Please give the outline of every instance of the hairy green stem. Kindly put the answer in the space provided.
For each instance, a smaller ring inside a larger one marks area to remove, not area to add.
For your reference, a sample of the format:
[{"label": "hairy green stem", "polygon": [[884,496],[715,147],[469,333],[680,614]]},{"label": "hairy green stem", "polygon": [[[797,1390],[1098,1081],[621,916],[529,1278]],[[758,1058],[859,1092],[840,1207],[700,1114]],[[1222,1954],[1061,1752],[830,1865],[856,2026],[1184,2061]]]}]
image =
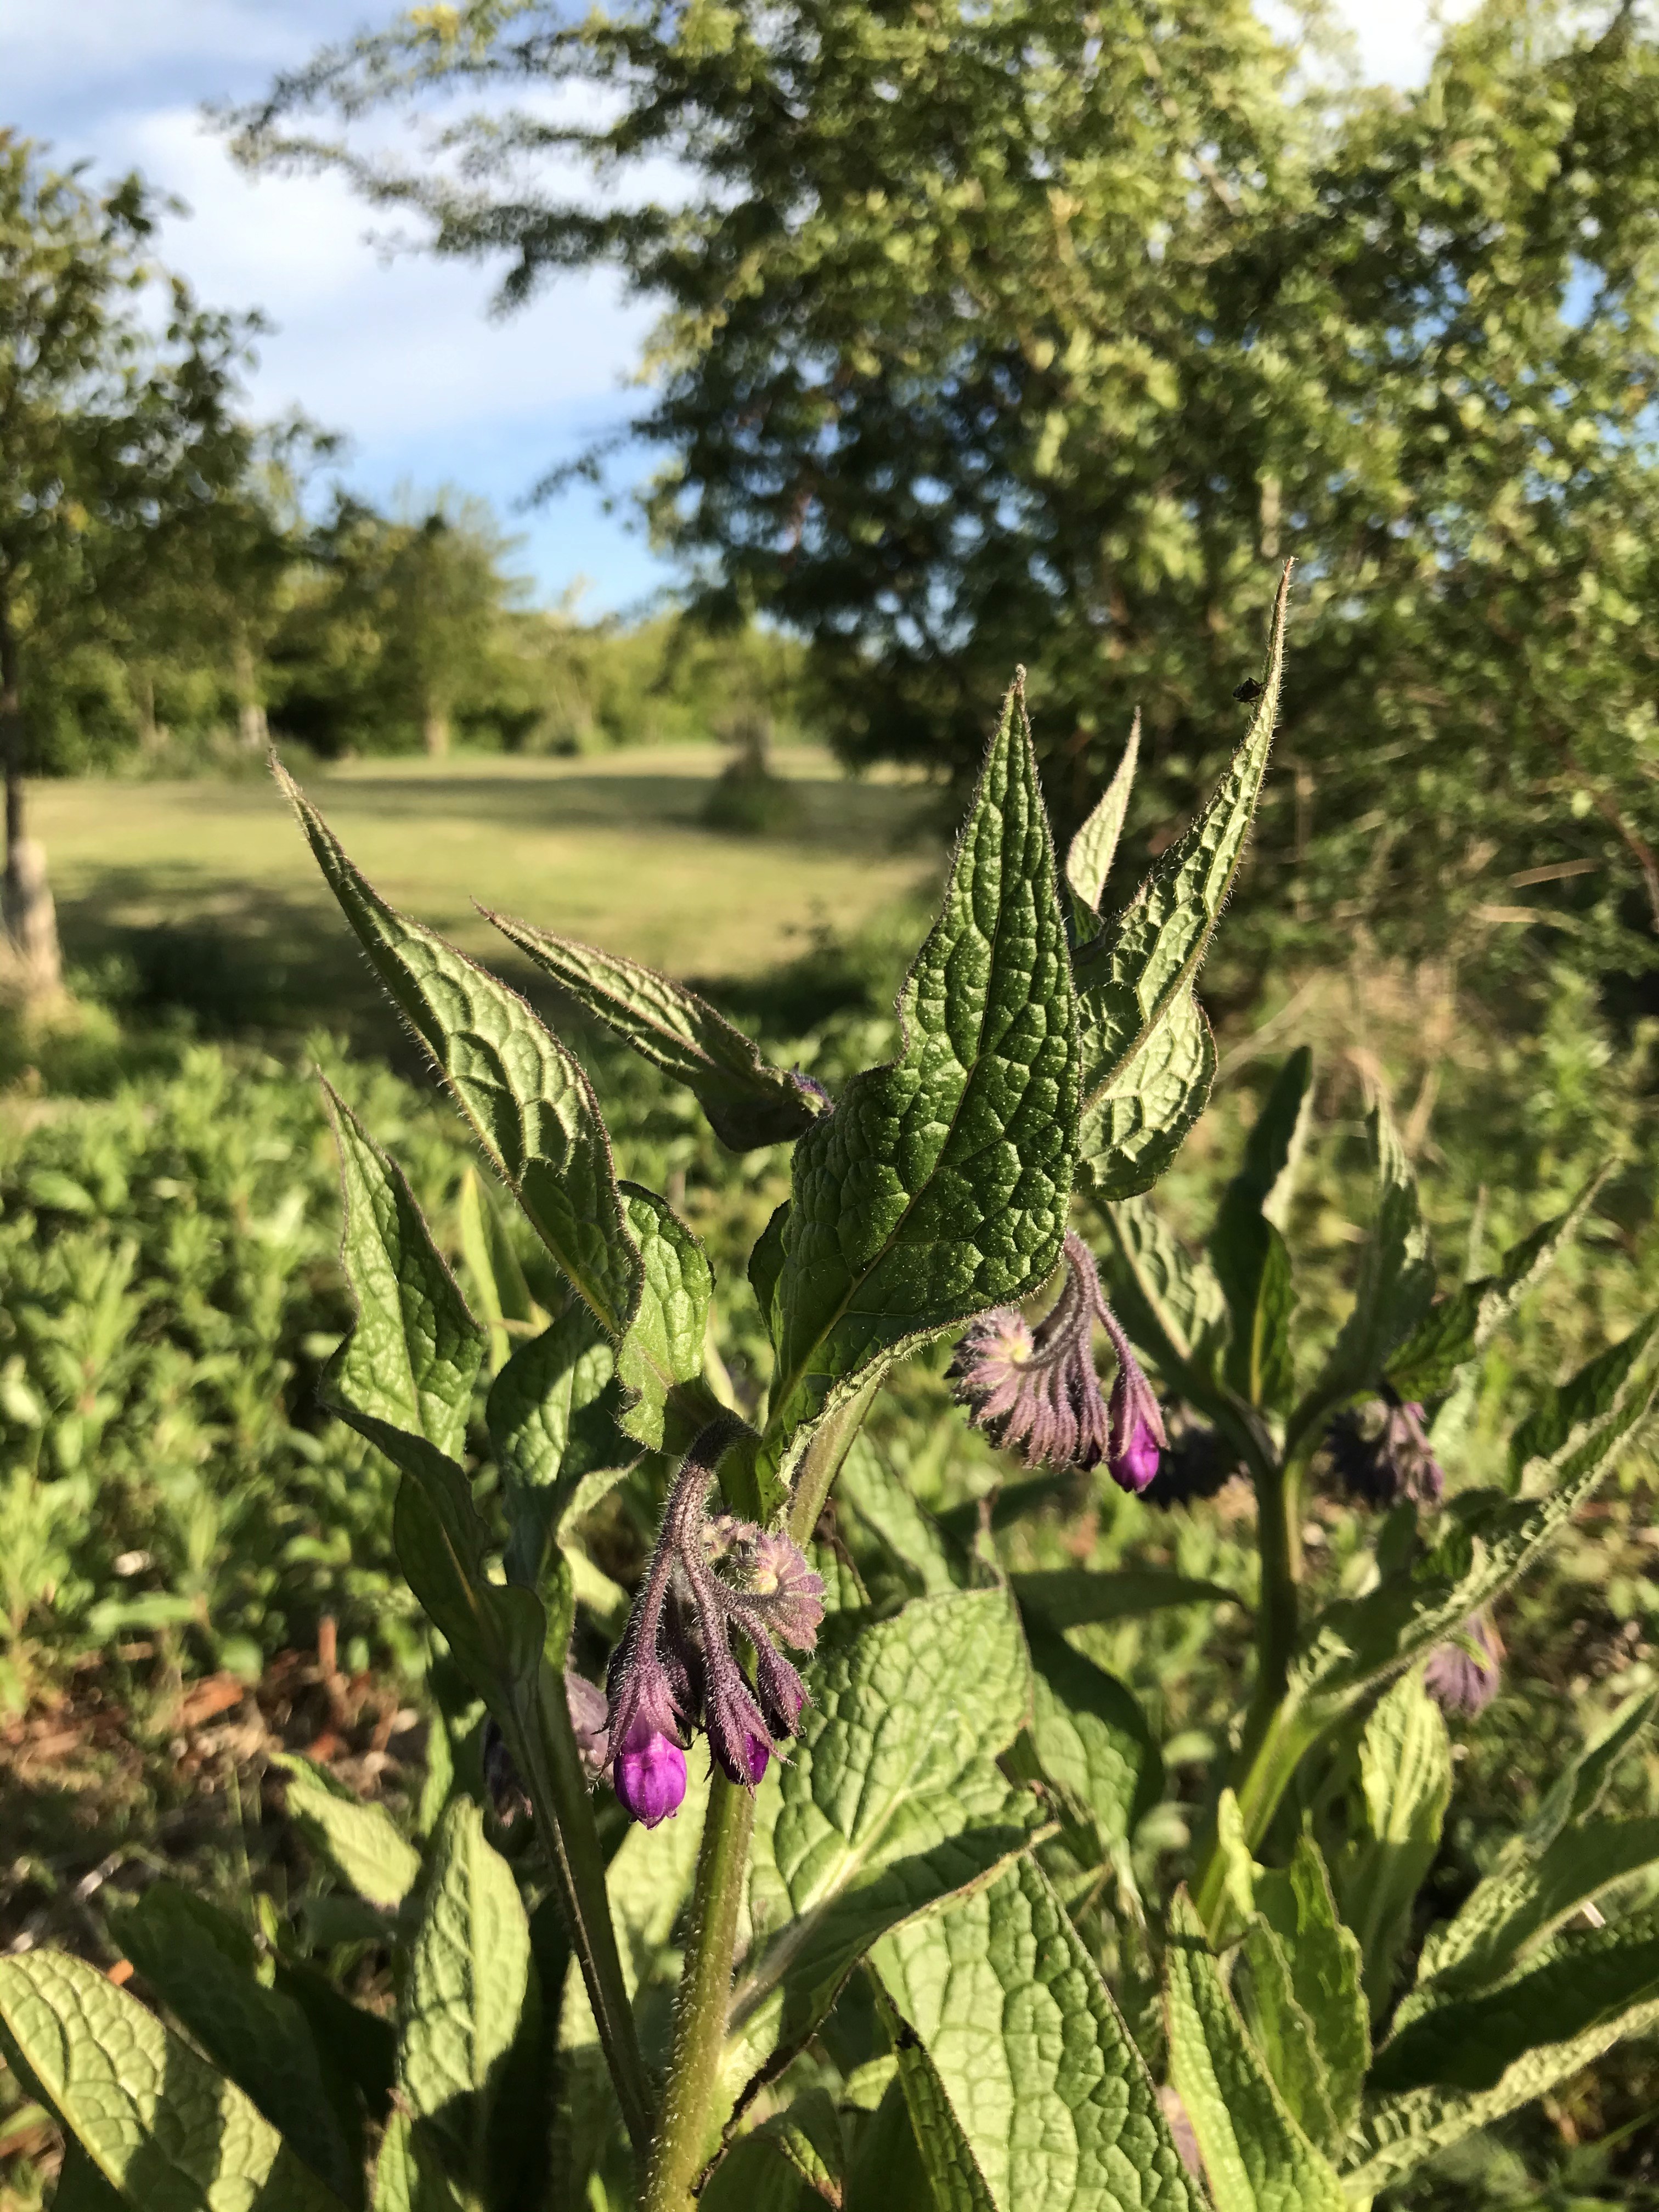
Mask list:
[{"label": "hairy green stem", "polygon": [[677,2002],[671,2066],[659,2132],[653,2151],[642,2212],[686,2212],[693,2203],[692,2187],[705,2162],[713,2095],[726,2029],[743,1878],[755,1807],[750,1790],[715,1774],[702,1835],[692,1901],[686,1957]]},{"label": "hairy green stem", "polygon": [[511,1747],[533,1807],[537,1832],[552,1863],[574,1950],[580,1966],[596,2027],[630,2139],[641,2158],[649,2146],[653,2122],[652,2102],[611,1920],[604,1863],[582,1762],[572,1726],[562,1676],[544,1664],[537,1690],[515,1698],[520,1741]]}]

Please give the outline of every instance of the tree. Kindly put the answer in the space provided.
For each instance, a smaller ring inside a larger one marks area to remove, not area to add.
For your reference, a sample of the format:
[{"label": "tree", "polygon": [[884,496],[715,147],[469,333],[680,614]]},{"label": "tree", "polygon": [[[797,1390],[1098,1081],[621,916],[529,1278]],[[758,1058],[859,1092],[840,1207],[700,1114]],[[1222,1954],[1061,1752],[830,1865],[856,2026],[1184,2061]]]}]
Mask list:
[{"label": "tree", "polygon": [[[1082,811],[1143,709],[1143,781],[1111,896],[1144,865],[1149,833],[1188,811],[1231,739],[1229,695],[1255,665],[1273,563],[1299,556],[1298,677],[1247,894],[1261,914],[1290,911],[1315,949],[1363,928],[1406,952],[1444,946],[1502,965],[1564,940],[1597,969],[1652,962],[1659,915],[1659,793],[1650,769],[1659,481],[1651,409],[1659,357],[1659,52],[1632,7],[1492,0],[1445,38],[1427,86],[1411,94],[1313,87],[1244,0],[653,0],[576,19],[536,0],[464,0],[325,54],[240,120],[249,160],[343,162],[368,194],[423,213],[438,252],[505,258],[507,305],[555,271],[608,262],[664,309],[638,433],[672,456],[649,500],[656,530],[688,562],[695,604],[717,617],[759,611],[805,635],[848,755],[919,758],[964,774],[1013,663],[1037,668],[1032,707],[1061,805]],[[445,98],[442,141],[412,166],[295,128],[295,115]],[[630,191],[601,204],[569,182],[569,156]],[[540,95],[503,115],[503,85]],[[459,90],[489,102],[458,121]],[[549,102],[550,85],[601,95]]]},{"label": "tree", "polygon": [[[55,629],[119,596],[124,582],[140,575],[158,531],[188,528],[246,471],[250,438],[229,410],[252,322],[200,311],[181,282],[160,279],[147,257],[157,204],[136,174],[99,194],[76,171],[52,171],[32,141],[0,131],[0,737],[6,783],[4,923],[21,988],[40,994],[57,987],[59,957],[43,854],[26,835],[23,777],[30,763],[30,653],[47,653]],[[146,290],[164,281],[168,317],[159,339],[144,313]]]}]

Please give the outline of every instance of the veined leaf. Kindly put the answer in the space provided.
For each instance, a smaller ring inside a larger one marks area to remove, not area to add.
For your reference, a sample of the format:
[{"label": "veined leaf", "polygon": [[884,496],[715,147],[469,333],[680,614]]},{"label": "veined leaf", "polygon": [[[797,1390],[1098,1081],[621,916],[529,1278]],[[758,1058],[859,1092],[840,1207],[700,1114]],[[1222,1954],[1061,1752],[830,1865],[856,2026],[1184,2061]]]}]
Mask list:
[{"label": "veined leaf", "polygon": [[1492,1987],[1445,2002],[1419,2015],[1382,2047],[1373,2063],[1369,2087],[1382,2095],[1431,2086],[1485,2093],[1497,2087],[1510,2066],[1538,2045],[1571,2040],[1601,2022],[1659,1997],[1659,1908],[1651,1908],[1625,1921],[1560,1936],[1544,1954]]},{"label": "veined leaf", "polygon": [[902,2027],[896,2036],[902,2075],[923,2154],[941,2202],[1022,2212],[1201,2212],[1203,2199],[1182,2167],[1143,2062],[1098,1972],[1046,1877],[1027,1856],[987,1888],[951,1902],[884,1937],[872,1962]]},{"label": "veined leaf", "polygon": [[283,1774],[288,1812],[310,1833],[345,1881],[369,1903],[389,1911],[399,1907],[420,1876],[421,1855],[402,1837],[385,1805],[356,1798],[306,1760],[294,1754],[273,1753],[272,1761]]},{"label": "veined leaf", "polygon": [[403,1998],[398,2080],[409,2113],[448,2144],[477,2190],[483,2184],[489,2104],[518,2030],[531,1968],[528,1923],[512,1870],[484,1838],[482,1813],[469,1798],[457,1797],[447,1809],[439,1832],[430,1875],[410,1944]]},{"label": "veined leaf", "polygon": [[1507,1252],[1498,1273],[1460,1286],[1434,1304],[1389,1367],[1389,1382],[1403,1399],[1426,1401],[1448,1390],[1460,1369],[1482,1352],[1529,1289],[1548,1271],[1560,1251],[1575,1235],[1609,1172],[1605,1168],[1591,1179],[1565,1212],[1540,1224]]},{"label": "veined leaf", "polygon": [[1523,1488],[1528,1469],[1534,1462],[1551,1463],[1569,1443],[1589,1440],[1616,1416],[1626,1394],[1632,1372],[1659,1328],[1659,1316],[1650,1316],[1620,1341],[1591,1359],[1565,1383],[1549,1391],[1540,1406],[1518,1426],[1510,1443],[1510,1471]]},{"label": "veined leaf", "polygon": [[1170,1166],[1208,1102],[1218,1065],[1213,1035],[1207,1017],[1189,988],[1152,1029],[1121,1066],[1092,1092],[1090,1108],[1081,1121],[1079,1173],[1093,1196],[1102,1202],[1121,1201],[1148,1192]]},{"label": "veined leaf", "polygon": [[1302,1835],[1288,1869],[1259,1871],[1255,1885],[1256,1905],[1276,1937],[1289,1966],[1294,1997],[1313,2027],[1339,2139],[1353,2126],[1370,2057],[1369,2013],[1363,1990],[1363,1958],[1358,1938],[1340,1919],[1325,1863],[1311,1835]]},{"label": "veined leaf", "polygon": [[1521,1850],[1530,1854],[1542,1853],[1569,1823],[1583,1820],[1595,1810],[1618,1765],[1648,1729],[1659,1710],[1659,1690],[1638,1692],[1625,1701],[1604,1726],[1589,1739],[1558,1778],[1519,1842]]},{"label": "veined leaf", "polygon": [[406,2113],[394,2112],[388,2123],[375,2164],[370,2212],[461,2212],[461,2207],[435,2159]]},{"label": "veined leaf", "polygon": [[641,1280],[635,1306],[617,1353],[617,1372],[627,1400],[620,1426],[637,1442],[653,1449],[689,1445],[693,1433],[690,1422],[681,1422],[675,1437],[665,1438],[669,1393],[678,1385],[697,1383],[702,1372],[713,1273],[702,1246],[661,1197],[635,1184],[620,1185],[626,1221],[640,1256]]},{"label": "veined leaf", "polygon": [[1032,1765],[1058,1796],[1066,1841],[1082,1866],[1103,1865],[1115,1846],[1127,1844],[1139,1820],[1163,1792],[1163,1764],[1140,1704],[1126,1686],[1073,1649],[1038,1616],[1026,1624],[1034,1674],[1031,1723],[1012,1757],[1017,1768]]},{"label": "veined leaf", "polygon": [[1066,880],[1077,904],[1079,934],[1092,938],[1101,927],[1097,910],[1115,854],[1132,790],[1140,743],[1141,719],[1137,708],[1122,757],[1106,789],[1070,842],[1066,862]]},{"label": "veined leaf", "polygon": [[[1160,858],[1129,906],[1091,943],[1079,947],[1077,965],[1083,1072],[1080,1170],[1091,1188],[1102,1195],[1126,1196],[1149,1187],[1159,1168],[1140,1177],[1119,1144],[1121,1127],[1145,1162],[1151,1131],[1169,1128],[1168,1115],[1195,1119],[1213,1070],[1213,1047],[1204,1048],[1208,1028],[1192,998],[1192,984],[1237,870],[1265,772],[1278,708],[1290,571],[1286,568],[1275,600],[1261,696],[1249,731],[1218,787],[1191,829]],[[1138,1117],[1128,1106],[1127,1071],[1139,1062],[1146,1103]],[[1172,1030],[1185,1041],[1178,1046],[1158,1034]]]},{"label": "veined leaf", "polygon": [[1360,1740],[1358,1808],[1364,1824],[1334,1861],[1331,1875],[1342,1917],[1358,1938],[1364,1962],[1364,1979],[1374,2021],[1382,2014],[1392,1993],[1395,1963],[1408,1928],[1413,1905],[1435,1857],[1453,1781],[1450,1743],[1440,1710],[1414,1673],[1407,1674],[1382,1698],[1369,1718]]},{"label": "veined leaf", "polygon": [[737,1152],[794,1139],[811,1125],[822,1106],[812,1092],[782,1070],[769,1066],[752,1041],[690,988],[636,963],[482,908],[487,919],[562,986],[577,1001],[647,1060],[693,1091],[722,1145]]},{"label": "veined leaf", "polygon": [[934,2212],[999,2212],[938,2071],[925,2046],[875,1979],[878,2013],[896,2057],[897,2083],[908,2115],[910,2133]]},{"label": "veined leaf", "polygon": [[834,1110],[801,1137],[793,1160],[793,1200],[782,1229],[783,1262],[772,1303],[778,1332],[777,1370],[760,1465],[763,1509],[775,1510],[815,1422],[878,1364],[989,1307],[1025,1297],[1047,1279],[1060,1255],[1075,1166],[1078,1054],[1069,951],[1054,883],[1054,853],[1018,689],[1008,695],[949,874],[942,910],[899,994],[903,1048],[896,1061],[854,1077]]},{"label": "veined leaf", "polygon": [[990,1589],[917,1599],[891,1618],[840,1636],[829,1623],[806,1678],[811,1698],[791,1760],[775,1766],[758,1793],[749,1897],[753,1942],[737,1977],[730,2016],[738,2042],[727,2063],[752,2067],[775,2046],[793,2047],[812,2029],[853,1966],[883,1931],[939,1898],[983,1879],[1029,1841],[1035,1813],[1030,1800],[1013,1799],[992,1760],[1014,1737],[1030,1709],[1030,1669],[1013,1607],[1004,1590]]},{"label": "veined leaf", "polygon": [[509,1577],[530,1588],[538,1587],[549,1543],[556,1541],[564,1522],[572,1514],[579,1489],[589,1476],[611,1468],[619,1476],[637,1456],[639,1447],[622,1432],[615,1417],[619,1405],[613,1348],[588,1309],[574,1303],[540,1334],[520,1346],[495,1379],[487,1401],[486,1419],[501,1475],[505,1510],[513,1534],[507,1555]]},{"label": "veined leaf", "polygon": [[1290,1255],[1281,1231],[1311,1094],[1312,1054],[1304,1046],[1285,1060],[1247,1139],[1243,1166],[1224,1191],[1208,1251],[1232,1317],[1225,1371],[1230,1387],[1249,1405],[1278,1409],[1287,1402],[1294,1384],[1289,1322],[1295,1301]]},{"label": "veined leaf", "polygon": [[276,778],[296,811],[325,878],[391,996],[425,1044],[483,1148],[564,1273],[614,1338],[621,1336],[635,1306],[640,1261],[623,1223],[606,1133],[590,1085],[581,1068],[520,996],[433,932],[398,915],[366,883],[305,795],[278,765]]},{"label": "veined leaf", "polygon": [[1659,1863],[1659,1818],[1595,1822],[1567,1827],[1538,1858],[1490,1877],[1477,1887],[1453,1921],[1433,1930],[1425,1945],[1416,1987],[1395,2018],[1396,2036],[1419,2014],[1507,1973],[1525,1955],[1604,1890]]},{"label": "veined leaf", "polygon": [[1297,2123],[1246,2033],[1206,1943],[1196,1913],[1182,1890],[1173,1901],[1166,1963],[1170,2071],[1199,2142],[1212,2195],[1226,2212],[1351,2212],[1335,2171]]},{"label": "veined leaf", "polygon": [[836,1498],[839,1510],[850,1512],[872,1533],[914,1591],[926,1595],[948,1592],[957,1588],[957,1577],[939,1528],[885,1462],[867,1433],[861,1431],[852,1443],[837,1479]]},{"label": "veined leaf", "polygon": [[336,1092],[324,1085],[340,1158],[344,1204],[342,1258],[356,1310],[356,1324],[325,1371],[320,1395],[347,1419],[422,1438],[447,1460],[459,1460],[485,1340],[433,1241],[404,1176],[373,1142]]},{"label": "veined leaf", "polygon": [[137,2002],[89,1964],[70,1954],[39,1950],[0,1959],[0,2022],[7,2041],[104,2178],[144,2212],[342,2212],[342,2201],[305,2166],[248,2097]]},{"label": "veined leaf", "polygon": [[1133,1340],[1150,1358],[1170,1389],[1189,1403],[1206,1407],[1215,1401],[1215,1367],[1229,1328],[1225,1295],[1206,1259],[1190,1255],[1147,1202],[1137,1200],[1102,1209],[1114,1249],[1109,1272],[1114,1307]]},{"label": "veined leaf", "polygon": [[1224,1602],[1243,1607],[1244,1600],[1222,1584],[1186,1577],[1171,1571],[1149,1568],[1107,1571],[1062,1569],[1016,1572],[1008,1579],[1023,1610],[1036,1615],[1055,1630],[1139,1617],[1174,1606]]},{"label": "veined leaf", "polygon": [[1338,2124],[1315,2024],[1297,1999],[1287,1954],[1264,1918],[1258,1914],[1245,1927],[1241,1948],[1245,1972],[1235,1975],[1233,1987],[1251,2037],[1290,2114],[1314,2145],[1331,2155],[1340,2148],[1344,2130]]},{"label": "veined leaf", "polygon": [[489,1338],[491,1375],[499,1373],[512,1354],[508,1322],[527,1329],[540,1316],[494,1203],[476,1170],[468,1167],[462,1180],[458,1213],[462,1254]]},{"label": "veined leaf", "polygon": [[821,2203],[840,2207],[843,2195],[845,2151],[840,2118],[832,2097],[823,2088],[809,2088],[794,2096],[788,2106],[736,2140],[697,2197],[698,2212],[805,2212],[805,2207]]},{"label": "veined leaf", "polygon": [[339,2083],[327,2080],[306,2016],[291,1997],[259,1982],[258,1954],[252,1936],[220,1911],[163,1880],[121,1911],[114,1923],[118,1939],[140,1974],[211,2061],[246,2093],[306,2163],[347,2204],[361,2204],[362,2146],[349,2095],[337,2096]]},{"label": "veined leaf", "polygon": [[1377,1185],[1377,1212],[1362,1258],[1354,1304],[1332,1350],[1325,1370],[1293,1417],[1291,1439],[1304,1436],[1326,1413],[1352,1395],[1376,1388],[1395,1352],[1421,1324],[1433,1296],[1435,1279],[1427,1229],[1422,1221],[1415,1180],[1388,1108],[1379,1096],[1367,1121]]},{"label": "veined leaf", "polygon": [[1585,1443],[1568,1446],[1555,1461],[1531,1463],[1535,1486],[1553,1484],[1542,1496],[1514,1501],[1494,1510],[1466,1534],[1466,1563],[1452,1571],[1393,1576],[1364,1599],[1336,1601],[1315,1620],[1292,1672],[1292,1689],[1299,1698],[1317,1701],[1332,1717],[1367,1688],[1461,1629],[1463,1622],[1523,1574],[1591,1494],[1648,1417],[1659,1382],[1652,1371],[1634,1380],[1612,1418]]}]

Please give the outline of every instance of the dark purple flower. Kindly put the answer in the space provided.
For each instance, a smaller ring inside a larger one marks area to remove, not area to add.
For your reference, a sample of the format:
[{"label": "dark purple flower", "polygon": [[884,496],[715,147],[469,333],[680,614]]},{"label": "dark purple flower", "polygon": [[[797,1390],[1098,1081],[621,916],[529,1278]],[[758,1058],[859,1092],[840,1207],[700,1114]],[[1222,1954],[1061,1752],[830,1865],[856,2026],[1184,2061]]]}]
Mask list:
[{"label": "dark purple flower", "polygon": [[[609,1672],[614,1786],[625,1807],[649,1823],[678,1808],[684,1787],[684,1744],[697,1724],[706,1728],[714,1759],[731,1780],[752,1787],[763,1778],[775,1741],[795,1734],[807,1699],[805,1686],[774,1639],[781,1636],[798,1649],[811,1650],[823,1614],[823,1584],[793,1543],[728,1515],[705,1517],[706,1496],[720,1457],[742,1431],[742,1423],[727,1415],[705,1430],[685,1455],[671,1491],[655,1547]],[[751,1646],[756,1668],[753,1687],[738,1662],[734,1635]]]},{"label": "dark purple flower", "polygon": [[[996,1308],[975,1318],[960,1340],[949,1372],[973,1422],[1005,1449],[1020,1449],[1027,1465],[1090,1469],[1106,1461],[1114,1480],[1127,1490],[1141,1491],[1155,1474],[1165,1438],[1162,1415],[1155,1396],[1101,1290],[1093,1256],[1075,1232],[1064,1240],[1065,1279],[1054,1307],[1034,1328],[1014,1307]],[[1109,1404],[1102,1393],[1092,1349],[1096,1321],[1107,1329],[1120,1370]]]},{"label": "dark purple flower", "polygon": [[1439,1505],[1444,1493],[1444,1475],[1432,1455],[1424,1425],[1424,1409],[1420,1402],[1400,1401],[1389,1395],[1338,1413],[1330,1423],[1324,1443],[1334,1468],[1352,1494],[1374,1507],[1385,1509],[1407,1499],[1421,1504]]},{"label": "dark purple flower", "polygon": [[1495,1697],[1500,1680],[1504,1646],[1490,1615],[1481,1611],[1465,1621],[1460,1638],[1439,1644],[1431,1652],[1423,1675],[1425,1688],[1447,1714],[1477,1717]]},{"label": "dark purple flower", "polygon": [[1231,1477],[1243,1472],[1237,1455],[1217,1431],[1187,1417],[1171,1431],[1155,1478],[1142,1494],[1145,1503],[1159,1506],[1172,1506],[1214,1497]]}]

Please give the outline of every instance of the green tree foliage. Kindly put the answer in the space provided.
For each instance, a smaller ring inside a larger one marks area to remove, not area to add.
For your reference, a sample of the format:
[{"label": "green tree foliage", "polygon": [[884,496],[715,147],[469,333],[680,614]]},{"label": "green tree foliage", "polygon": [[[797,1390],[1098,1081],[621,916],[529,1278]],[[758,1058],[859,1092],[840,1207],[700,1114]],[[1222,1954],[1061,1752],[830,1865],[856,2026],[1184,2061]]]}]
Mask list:
[{"label": "green tree foliage", "polygon": [[[1118,861],[1120,898],[1146,860],[1148,830],[1192,806],[1220,765],[1215,710],[1254,661],[1265,562],[1301,556],[1295,751],[1267,803],[1249,896],[1313,935],[1373,926],[1395,946],[1501,961],[1562,939],[1592,969],[1647,962],[1659,918],[1650,615],[1658,487],[1651,412],[1659,303],[1659,48],[1632,6],[1491,0],[1445,36],[1427,84],[1408,94],[1315,87],[1244,0],[1108,0],[1083,10],[1057,1],[678,0],[571,13],[536,0],[459,0],[324,54],[240,121],[248,158],[340,161],[370,196],[420,211],[441,253],[504,259],[509,304],[561,270],[609,263],[663,310],[640,430],[671,454],[651,498],[653,520],[717,614],[759,610],[808,636],[848,754],[942,761],[964,778],[1010,664],[1033,660],[1033,718],[1060,812],[1079,817],[1143,709],[1142,783]],[[445,99],[444,143],[408,162],[293,130],[296,114]],[[582,167],[620,192],[596,205]],[[487,102],[458,120],[458,91]]]}]

